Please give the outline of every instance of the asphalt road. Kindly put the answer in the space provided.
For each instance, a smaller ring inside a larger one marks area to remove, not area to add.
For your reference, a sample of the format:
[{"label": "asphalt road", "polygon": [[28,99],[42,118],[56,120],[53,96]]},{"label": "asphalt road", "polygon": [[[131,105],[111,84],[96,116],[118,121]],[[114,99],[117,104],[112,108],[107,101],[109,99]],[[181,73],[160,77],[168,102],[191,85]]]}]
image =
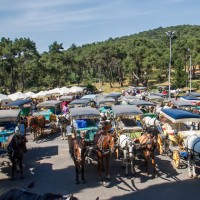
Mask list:
[{"label": "asphalt road", "polygon": [[[30,135],[27,136],[29,140],[27,144],[28,150],[24,158],[24,170],[25,178],[21,180],[19,174],[16,175],[16,181],[10,181],[11,168],[6,166],[1,168],[0,173],[0,194],[11,188],[22,188],[35,193],[42,193],[51,192],[64,195],[74,194],[74,196],[81,200],[93,200],[97,199],[102,200],[116,200],[137,199],[141,200],[145,199],[162,200],[198,200],[200,195],[200,183],[199,178],[189,180],[186,165],[181,169],[174,169],[170,159],[165,156],[156,156],[157,170],[157,177],[153,179],[145,174],[144,160],[136,160],[135,165],[135,175],[131,177],[125,177],[125,170],[121,168],[121,161],[117,161],[113,156],[111,159],[110,172],[112,180],[108,187],[103,186],[103,184],[97,180],[97,165],[96,161],[86,165],[85,170],[85,176],[87,183],[75,185],[75,172],[73,163],[68,151],[69,151],[67,140],[61,140],[60,134],[47,134],[43,139],[33,142]],[[32,188],[26,188],[30,183],[34,183]],[[196,172],[200,173],[199,167]]]}]

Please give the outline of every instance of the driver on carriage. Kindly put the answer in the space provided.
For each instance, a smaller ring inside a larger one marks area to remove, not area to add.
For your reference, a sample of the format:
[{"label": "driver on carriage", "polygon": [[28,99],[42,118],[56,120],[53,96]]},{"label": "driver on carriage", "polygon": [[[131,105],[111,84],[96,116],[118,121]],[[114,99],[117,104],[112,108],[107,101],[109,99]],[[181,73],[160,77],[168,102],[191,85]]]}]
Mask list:
[{"label": "driver on carriage", "polygon": [[94,144],[96,145],[99,138],[103,135],[105,135],[106,136],[111,129],[112,127],[111,123],[107,121],[103,121],[102,123],[102,127],[100,131],[97,132],[94,136]]}]

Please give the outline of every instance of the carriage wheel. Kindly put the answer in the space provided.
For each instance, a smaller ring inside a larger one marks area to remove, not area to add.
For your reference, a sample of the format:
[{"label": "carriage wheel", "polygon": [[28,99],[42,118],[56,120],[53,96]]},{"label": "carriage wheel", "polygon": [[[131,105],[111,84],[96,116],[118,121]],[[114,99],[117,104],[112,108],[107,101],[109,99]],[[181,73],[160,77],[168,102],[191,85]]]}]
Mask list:
[{"label": "carriage wheel", "polygon": [[174,167],[178,169],[179,167],[180,169],[180,157],[179,152],[180,151],[177,150],[173,151],[173,163]]}]

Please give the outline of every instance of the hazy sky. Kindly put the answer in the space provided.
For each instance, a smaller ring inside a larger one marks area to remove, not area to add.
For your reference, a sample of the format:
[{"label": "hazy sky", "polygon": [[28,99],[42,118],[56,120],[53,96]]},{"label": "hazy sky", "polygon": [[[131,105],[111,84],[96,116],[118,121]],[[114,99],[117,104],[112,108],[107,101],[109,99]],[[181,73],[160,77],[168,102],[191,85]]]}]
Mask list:
[{"label": "hazy sky", "polygon": [[55,41],[63,44],[64,49],[70,48],[71,44],[81,45],[96,42],[105,41],[111,37],[113,38],[125,36],[160,27],[160,26],[164,27],[187,24],[194,25],[200,25],[200,0],[14,0],[0,0],[0,36],[8,38],[12,40],[16,38],[29,38],[36,43],[36,46],[39,52],[48,51],[48,47]]}]

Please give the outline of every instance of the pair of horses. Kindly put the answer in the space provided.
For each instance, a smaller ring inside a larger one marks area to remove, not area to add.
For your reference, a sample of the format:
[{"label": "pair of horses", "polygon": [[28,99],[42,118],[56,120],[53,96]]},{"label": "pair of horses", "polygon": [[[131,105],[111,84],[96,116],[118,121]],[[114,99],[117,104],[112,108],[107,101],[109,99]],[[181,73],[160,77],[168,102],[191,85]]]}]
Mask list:
[{"label": "pair of horses", "polygon": [[2,157],[8,156],[8,157],[12,164],[12,167],[11,180],[14,180],[15,178],[15,170],[16,172],[19,167],[20,174],[22,179],[23,177],[24,179],[23,168],[23,159],[24,153],[28,152],[27,151],[26,144],[27,140],[25,136],[20,134],[14,134],[10,136],[9,135],[8,141],[8,145],[6,150],[5,148],[4,156]]},{"label": "pair of horses", "polygon": [[[109,168],[110,168],[109,162],[111,153],[113,153],[115,149],[115,136],[114,132],[113,134],[106,132],[106,134],[101,134],[101,132],[97,134],[95,141],[96,140],[95,144],[94,144],[93,148],[96,152],[98,164],[98,177],[101,181],[102,180],[103,162],[106,161],[106,180],[110,180]],[[79,174],[81,171],[81,178],[83,183],[85,183],[84,169],[85,165],[85,160],[87,155],[89,151],[89,146],[86,146],[85,140],[79,136],[76,136],[78,137],[73,138],[70,145],[70,153],[75,165],[76,179],[76,184],[80,184],[79,178]]]},{"label": "pair of horses", "polygon": [[27,125],[30,129],[31,127],[31,134],[33,131],[33,139],[34,141],[37,137],[42,135],[43,133],[44,135],[45,121],[45,117],[42,115],[38,115],[40,116],[28,116],[27,119]]},{"label": "pair of horses", "polygon": [[141,156],[141,153],[144,157],[147,176],[149,173],[149,161],[150,159],[153,167],[153,178],[155,177],[156,173],[155,160],[155,156],[154,151],[156,147],[156,142],[154,133],[147,129],[146,132],[147,133],[142,134],[139,138],[135,138],[133,139],[127,135],[125,134],[120,135],[118,139],[118,148],[117,157],[118,159],[119,151],[122,153],[122,167],[125,167],[125,175],[128,176],[129,174],[128,166],[130,161],[131,169],[131,173],[134,174],[134,162],[136,155]]}]

